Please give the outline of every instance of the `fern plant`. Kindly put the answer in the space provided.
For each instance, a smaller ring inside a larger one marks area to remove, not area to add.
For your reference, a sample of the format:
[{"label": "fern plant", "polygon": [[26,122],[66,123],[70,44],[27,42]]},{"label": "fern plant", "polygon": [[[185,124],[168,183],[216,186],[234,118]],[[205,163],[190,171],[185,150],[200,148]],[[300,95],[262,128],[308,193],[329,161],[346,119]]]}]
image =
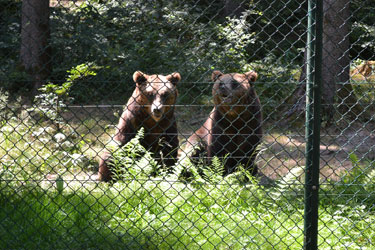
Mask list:
[{"label": "fern plant", "polygon": [[144,137],[144,128],[142,128],[137,132],[136,136],[123,146],[119,147],[112,145],[110,146],[110,150],[112,153],[112,158],[109,164],[113,173],[113,179],[117,181],[126,179],[131,178],[131,179],[148,177],[152,175],[156,175],[160,169],[160,167],[156,161],[152,156],[152,153],[148,151],[142,146],[140,142]]},{"label": "fern plant", "polygon": [[225,163],[227,155],[223,160],[220,160],[217,156],[213,156],[212,160],[210,165],[203,165],[201,166],[203,179],[208,182],[213,184],[221,182],[223,179],[224,174],[225,170]]},{"label": "fern plant", "polygon": [[360,161],[355,153],[350,153],[349,158],[353,166],[350,171],[346,172],[346,170],[342,175],[340,181],[334,183],[335,189],[337,191],[339,191],[339,196],[344,196],[349,195],[353,196],[352,199],[354,201],[360,201],[367,198],[368,193],[365,188],[365,184],[368,171],[362,166],[361,167]]}]

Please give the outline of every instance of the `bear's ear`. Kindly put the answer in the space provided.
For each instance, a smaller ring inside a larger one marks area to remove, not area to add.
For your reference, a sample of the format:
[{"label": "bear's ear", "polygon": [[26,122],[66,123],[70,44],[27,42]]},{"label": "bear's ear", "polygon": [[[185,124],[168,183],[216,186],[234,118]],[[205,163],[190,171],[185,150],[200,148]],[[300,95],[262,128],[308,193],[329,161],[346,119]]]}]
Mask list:
[{"label": "bear's ear", "polygon": [[142,84],[146,82],[148,77],[149,76],[145,74],[140,71],[136,71],[133,75],[133,79],[135,83],[140,84]]},{"label": "bear's ear", "polygon": [[258,78],[258,74],[254,71],[250,71],[250,72],[245,73],[246,78],[251,82],[255,82],[257,79]]},{"label": "bear's ear", "polygon": [[181,75],[177,72],[175,72],[166,76],[166,79],[171,82],[171,83],[175,85],[181,80]]},{"label": "bear's ear", "polygon": [[224,74],[220,71],[216,70],[212,72],[212,76],[211,77],[212,81],[214,81],[215,82],[219,77],[223,75]]}]

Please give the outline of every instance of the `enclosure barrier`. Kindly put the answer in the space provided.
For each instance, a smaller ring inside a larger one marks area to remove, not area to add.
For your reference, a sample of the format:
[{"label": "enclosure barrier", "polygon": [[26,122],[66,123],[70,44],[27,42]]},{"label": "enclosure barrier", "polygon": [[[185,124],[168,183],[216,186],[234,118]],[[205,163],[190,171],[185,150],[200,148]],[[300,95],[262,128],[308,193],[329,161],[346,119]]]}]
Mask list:
[{"label": "enclosure barrier", "polygon": [[373,249],[375,238],[374,188],[375,128],[374,115],[375,49],[374,2],[341,0],[279,1],[202,0],[190,1],[127,1],[0,0],[0,245],[2,249]]}]

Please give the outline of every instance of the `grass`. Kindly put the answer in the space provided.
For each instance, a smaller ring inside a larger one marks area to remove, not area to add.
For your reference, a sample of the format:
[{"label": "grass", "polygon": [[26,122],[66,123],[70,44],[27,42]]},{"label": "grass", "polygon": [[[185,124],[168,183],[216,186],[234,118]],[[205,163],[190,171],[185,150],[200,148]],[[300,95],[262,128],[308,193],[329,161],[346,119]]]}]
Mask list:
[{"label": "grass", "polygon": [[[100,135],[100,130],[91,119],[74,128],[79,134],[71,137],[69,127],[62,126],[63,132],[74,146],[65,148],[54,138],[58,132],[45,124],[31,125],[14,120],[1,124],[0,149],[1,166],[0,173],[0,249],[303,249],[303,233],[304,223],[303,182],[300,177],[301,173],[293,172],[279,179],[274,186],[267,187],[259,186],[255,181],[244,184],[228,177],[186,182],[179,181],[178,176],[171,175],[152,177],[145,175],[125,174],[114,184],[101,183],[91,180],[78,181],[71,173],[84,173],[89,176],[96,162],[89,162],[83,166],[72,161],[72,154],[92,154],[90,144],[84,143],[90,140],[91,132]],[[319,212],[319,249],[372,249],[375,243],[374,213],[375,188],[371,181],[375,174],[372,161],[362,165],[355,155],[349,155],[355,168],[338,182],[327,183],[321,186]],[[64,179],[62,191],[56,187],[55,178],[45,178],[52,172]],[[145,165],[143,158],[136,155],[132,158]]]},{"label": "grass", "polygon": [[[52,186],[46,190],[35,184],[21,185],[15,181],[2,185],[0,200],[0,249],[163,249],[301,249],[303,245],[303,204],[302,195],[292,196],[281,193],[279,188],[264,188],[257,185],[190,185],[166,179],[153,180],[129,180],[111,185],[99,183],[87,183],[80,186],[70,186],[68,182],[61,194]],[[364,206],[334,206],[320,205],[319,238],[320,249],[358,249],[371,249],[374,243],[375,237],[373,225],[375,214]]]},{"label": "grass", "polygon": [[[6,187],[7,192],[1,196],[1,203],[0,219],[1,223],[0,236],[2,249],[18,249],[22,248],[35,249],[64,249],[68,248],[75,249],[103,248],[120,249],[191,249],[199,248],[206,249],[241,249],[245,247],[252,249],[259,245],[264,249],[274,249],[275,245],[279,249],[293,248],[300,249],[302,242],[302,212],[300,208],[280,210],[269,202],[262,204],[248,198],[254,195],[251,188],[235,186],[211,186],[193,187],[181,183],[162,181],[132,181],[128,183],[117,183],[113,187],[101,185],[89,191],[72,190],[61,193],[43,190],[33,185],[14,190]],[[290,215],[291,209],[296,213]]]}]

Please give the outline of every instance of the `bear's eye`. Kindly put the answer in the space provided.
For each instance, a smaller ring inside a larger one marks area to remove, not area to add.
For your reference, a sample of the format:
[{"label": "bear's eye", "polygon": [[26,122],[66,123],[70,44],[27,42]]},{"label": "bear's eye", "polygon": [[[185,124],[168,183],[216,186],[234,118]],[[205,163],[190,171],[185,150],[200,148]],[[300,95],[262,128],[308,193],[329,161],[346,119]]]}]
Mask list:
[{"label": "bear's eye", "polygon": [[170,94],[168,93],[166,94],[162,94],[161,97],[163,100],[168,100],[170,96]]},{"label": "bear's eye", "polygon": [[233,80],[231,82],[231,87],[234,89],[239,87],[239,83],[237,81]]}]

